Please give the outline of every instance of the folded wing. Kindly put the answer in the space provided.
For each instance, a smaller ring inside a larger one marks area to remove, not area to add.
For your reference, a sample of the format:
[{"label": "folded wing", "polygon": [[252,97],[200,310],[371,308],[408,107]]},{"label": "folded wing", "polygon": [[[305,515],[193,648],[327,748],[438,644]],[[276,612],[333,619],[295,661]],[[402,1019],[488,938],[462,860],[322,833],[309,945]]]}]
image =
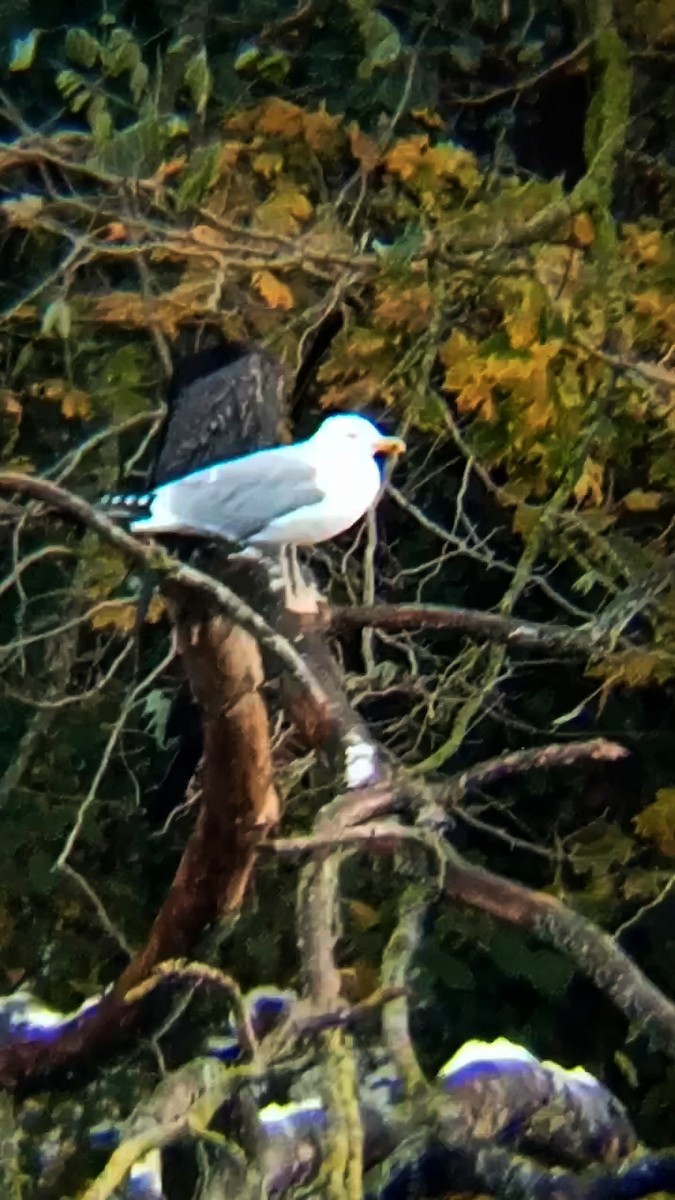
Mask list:
[{"label": "folded wing", "polygon": [[133,522],[132,531],[143,533],[182,533],[203,536],[218,536],[242,543],[263,532],[270,522],[302,507],[322,503],[326,494],[317,481],[317,474],[304,446],[277,447],[197,471],[156,489],[148,516]]}]

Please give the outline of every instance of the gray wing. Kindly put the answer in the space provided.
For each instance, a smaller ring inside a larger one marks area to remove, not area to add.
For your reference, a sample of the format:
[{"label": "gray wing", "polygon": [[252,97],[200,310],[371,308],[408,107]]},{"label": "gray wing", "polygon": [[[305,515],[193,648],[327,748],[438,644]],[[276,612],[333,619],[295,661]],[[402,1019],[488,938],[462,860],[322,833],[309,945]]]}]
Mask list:
[{"label": "gray wing", "polygon": [[160,505],[152,504],[160,519],[161,500],[165,498],[177,523],[186,528],[243,542],[262,530],[273,520],[306,505],[317,504],[325,498],[325,493],[317,484],[316,471],[298,445],[260,451],[248,456],[200,470],[157,489],[155,494]]}]

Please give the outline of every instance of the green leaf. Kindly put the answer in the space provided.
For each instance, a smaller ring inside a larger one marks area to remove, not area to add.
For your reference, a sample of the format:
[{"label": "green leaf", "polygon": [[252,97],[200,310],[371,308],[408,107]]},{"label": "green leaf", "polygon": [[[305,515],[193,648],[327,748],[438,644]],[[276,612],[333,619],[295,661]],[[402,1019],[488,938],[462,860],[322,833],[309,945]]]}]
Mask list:
[{"label": "green leaf", "polygon": [[36,28],[22,38],[15,38],[12,42],[10,48],[9,71],[14,72],[26,71],[33,63],[40,35],[42,31]]},{"label": "green leaf", "polygon": [[467,964],[461,960],[438,949],[431,947],[421,953],[420,960],[426,970],[447,988],[455,990],[472,990],[475,986],[475,981],[473,973]]},{"label": "green leaf", "polygon": [[291,58],[284,50],[274,47],[263,48],[256,40],[249,40],[241,45],[233,65],[235,71],[264,79],[275,84],[280,84],[289,74],[291,67]]},{"label": "green leaf", "polygon": [[484,47],[483,42],[478,38],[468,33],[462,33],[461,35],[453,39],[448,48],[448,54],[452,62],[462,71],[467,74],[475,74],[479,67]]},{"label": "green leaf", "polygon": [[358,66],[358,75],[359,79],[369,79],[375,69],[381,69],[391,65],[398,60],[402,47],[401,38],[394,24],[379,11],[375,10],[363,18],[360,27],[367,55]]},{"label": "green leaf", "polygon": [[[83,89],[85,97],[85,101],[90,95],[90,90],[86,82],[80,74],[70,69],[66,69],[58,73],[56,80],[56,85],[59,91],[68,102],[70,107],[72,108],[73,103],[78,103]],[[79,106],[81,109],[82,105],[80,102]]]},{"label": "green leaf", "polygon": [[36,850],[29,855],[27,863],[25,864],[28,884],[31,892],[38,895],[45,895],[53,890],[56,878],[53,872],[53,859],[45,850]]},{"label": "green leaf", "polygon": [[99,42],[86,29],[76,27],[68,30],[66,37],[65,50],[68,57],[78,64],[91,69],[98,60],[102,52],[102,48]]},{"label": "green leaf", "polygon": [[141,50],[130,31],[121,27],[117,27],[112,31],[107,45],[102,53],[102,60],[107,74],[115,77],[127,72],[132,73],[142,61]]},{"label": "green leaf", "polygon": [[70,100],[70,108],[73,113],[77,113],[82,110],[91,98],[91,92],[89,88],[83,86],[83,89]]},{"label": "green leaf", "polygon": [[101,150],[111,139],[114,133],[114,125],[105,98],[101,96],[93,96],[87,110],[87,119],[92,131],[94,144],[97,150]]},{"label": "green leaf", "polygon": [[184,74],[184,82],[190,94],[197,113],[201,117],[203,116],[211,93],[213,84],[212,77],[207,58],[206,50],[203,46],[202,49],[193,55],[188,62]]},{"label": "green leaf", "polygon": [[141,120],[116,133],[97,153],[91,161],[93,165],[123,177],[138,179],[150,176],[158,169],[161,164],[167,141],[166,127],[154,117],[148,117]]},{"label": "green leaf", "polygon": [[198,148],[191,156],[187,171],[184,175],[176,193],[176,209],[181,212],[192,206],[200,203],[218,176],[218,170],[221,154],[221,147],[219,142],[212,145]]},{"label": "green leaf", "polygon": [[173,702],[173,696],[160,689],[153,689],[145,696],[143,704],[143,715],[147,720],[148,731],[153,737],[157,746],[163,749],[166,745],[166,728],[168,716]]},{"label": "green leaf", "polygon": [[194,44],[195,40],[192,35],[185,35],[169,46],[166,52],[167,56],[182,55]]},{"label": "green leaf", "polygon": [[548,995],[555,995],[563,991],[568,984],[573,973],[573,969],[564,957],[550,951],[530,949],[518,936],[510,931],[504,929],[495,934],[490,947],[490,953],[494,962],[508,975],[525,980],[534,988]]},{"label": "green leaf", "polygon": [[577,870],[590,873],[594,876],[606,877],[615,865],[625,865],[635,851],[634,841],[623,832],[618,824],[599,818],[577,834],[571,846],[571,857]]},{"label": "green leaf", "polygon": [[49,304],[43,314],[41,329],[43,335],[54,333],[64,339],[69,337],[72,325],[72,316],[70,307],[66,301],[59,299]]},{"label": "green leaf", "polygon": [[546,950],[533,952],[528,959],[526,971],[526,979],[539,991],[549,996],[559,995],[567,988],[575,969],[563,956]]},{"label": "green leaf", "polygon": [[189,126],[187,121],[181,116],[177,114],[172,114],[165,119],[164,128],[168,139],[180,136],[186,136],[189,132]]},{"label": "green leaf", "polygon": [[244,71],[253,69],[258,64],[262,52],[259,43],[254,39],[250,39],[239,46],[233,66],[235,71]]},{"label": "green leaf", "polygon": [[139,101],[147,86],[149,78],[149,71],[145,63],[139,61],[133,69],[130,77],[129,84],[133,98],[136,103]]}]

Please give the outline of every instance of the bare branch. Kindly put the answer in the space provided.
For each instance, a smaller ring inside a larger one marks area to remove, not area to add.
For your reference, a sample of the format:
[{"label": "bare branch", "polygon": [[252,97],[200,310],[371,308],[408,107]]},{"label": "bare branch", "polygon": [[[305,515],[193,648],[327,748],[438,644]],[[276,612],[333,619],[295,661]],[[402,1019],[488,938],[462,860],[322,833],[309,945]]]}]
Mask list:
[{"label": "bare branch", "polygon": [[426,604],[404,605],[379,605],[332,609],[327,616],[331,628],[339,632],[355,628],[383,628],[387,630],[429,630],[468,633],[490,641],[537,650],[555,651],[585,656],[597,649],[597,640],[591,631],[535,622],[473,610]]}]

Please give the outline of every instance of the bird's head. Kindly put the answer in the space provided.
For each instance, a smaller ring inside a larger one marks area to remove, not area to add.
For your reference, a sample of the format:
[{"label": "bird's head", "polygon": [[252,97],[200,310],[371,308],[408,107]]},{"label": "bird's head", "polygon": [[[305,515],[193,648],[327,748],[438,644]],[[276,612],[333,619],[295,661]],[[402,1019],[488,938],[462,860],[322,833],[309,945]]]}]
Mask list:
[{"label": "bird's head", "polygon": [[342,413],[327,417],[313,436],[312,441],[324,444],[329,448],[334,450],[340,445],[361,447],[372,455],[397,456],[405,452],[406,446],[401,438],[386,436],[368,419],[357,414],[349,413]]}]

